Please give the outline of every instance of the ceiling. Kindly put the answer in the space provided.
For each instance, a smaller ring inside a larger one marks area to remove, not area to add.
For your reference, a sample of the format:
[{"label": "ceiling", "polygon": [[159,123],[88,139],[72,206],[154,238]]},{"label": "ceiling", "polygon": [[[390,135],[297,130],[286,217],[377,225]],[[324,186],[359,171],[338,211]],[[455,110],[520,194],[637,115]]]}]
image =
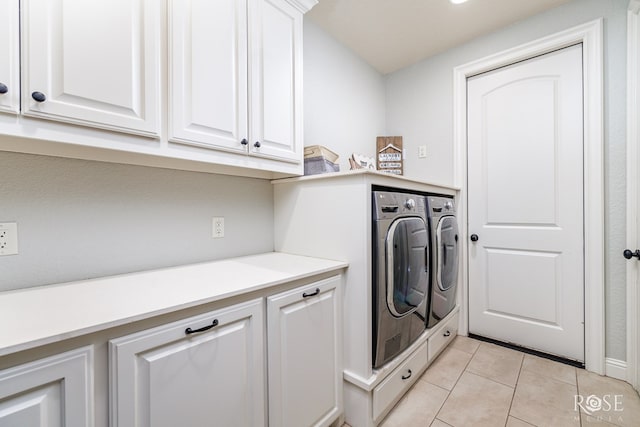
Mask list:
[{"label": "ceiling", "polygon": [[318,4],[308,13],[309,18],[340,42],[348,47],[382,74],[390,73],[463,43],[564,3],[571,0],[470,0],[466,3],[455,5],[446,0],[319,0]]}]

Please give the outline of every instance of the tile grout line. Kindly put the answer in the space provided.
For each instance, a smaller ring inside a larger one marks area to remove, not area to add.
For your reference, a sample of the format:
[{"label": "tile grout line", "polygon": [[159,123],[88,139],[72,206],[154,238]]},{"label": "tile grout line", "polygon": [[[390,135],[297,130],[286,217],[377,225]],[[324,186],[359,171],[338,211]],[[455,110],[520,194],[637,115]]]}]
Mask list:
[{"label": "tile grout line", "polygon": [[505,427],[508,422],[508,420],[511,415],[510,415],[514,399],[515,399],[515,395],[518,384],[523,367],[524,363],[525,354],[523,353],[521,361],[520,366],[516,380],[513,390],[513,392],[510,403],[509,408],[507,413],[507,417],[505,421]]},{"label": "tile grout line", "polygon": [[522,422],[532,426],[535,427],[537,427],[537,425],[521,419],[517,417],[510,415],[508,416],[515,419],[516,419]]},{"label": "tile grout line", "polygon": [[[576,392],[579,397],[580,393],[581,395],[580,388],[578,377],[578,368],[574,369],[574,370],[576,382]],[[578,417],[580,424],[581,427],[583,426],[582,411],[580,410],[578,410]],[[576,397],[573,398],[576,399]]]},{"label": "tile grout line", "polygon": [[[476,349],[471,354],[471,356],[465,365],[464,369],[462,371],[454,383],[451,389],[452,390],[448,390],[448,393],[446,398],[438,410],[434,419],[434,420],[439,418],[438,417],[442,409],[451,395],[451,393],[455,388],[463,374],[467,372],[467,368],[473,358],[477,352],[480,347],[481,343],[480,343]],[[445,422],[445,424],[449,424],[447,423]]]}]

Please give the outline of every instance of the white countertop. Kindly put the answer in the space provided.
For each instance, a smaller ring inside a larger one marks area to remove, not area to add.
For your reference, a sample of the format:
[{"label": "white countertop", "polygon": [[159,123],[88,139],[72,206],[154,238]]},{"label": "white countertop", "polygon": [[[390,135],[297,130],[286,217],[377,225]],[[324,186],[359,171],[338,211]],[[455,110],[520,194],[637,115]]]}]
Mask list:
[{"label": "white countertop", "polygon": [[274,252],[224,260],[54,285],[0,293],[0,356],[175,311],[227,298],[347,267],[345,262],[321,259]]}]

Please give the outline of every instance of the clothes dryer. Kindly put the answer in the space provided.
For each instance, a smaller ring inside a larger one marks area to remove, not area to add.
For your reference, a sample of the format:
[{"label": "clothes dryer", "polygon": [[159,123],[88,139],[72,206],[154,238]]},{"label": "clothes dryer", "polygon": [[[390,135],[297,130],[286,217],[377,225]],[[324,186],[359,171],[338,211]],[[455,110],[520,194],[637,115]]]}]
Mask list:
[{"label": "clothes dryer", "polygon": [[424,332],[428,306],[429,286],[429,239],[426,200],[423,195],[389,191],[372,191],[372,246],[373,282],[372,286],[373,314],[373,367],[377,368],[389,361],[408,347]]},{"label": "clothes dryer", "polygon": [[427,328],[433,327],[456,307],[456,299],[458,275],[459,240],[455,201],[452,197],[442,196],[428,196],[427,200],[429,223],[431,234],[431,289],[430,304],[427,322]]}]

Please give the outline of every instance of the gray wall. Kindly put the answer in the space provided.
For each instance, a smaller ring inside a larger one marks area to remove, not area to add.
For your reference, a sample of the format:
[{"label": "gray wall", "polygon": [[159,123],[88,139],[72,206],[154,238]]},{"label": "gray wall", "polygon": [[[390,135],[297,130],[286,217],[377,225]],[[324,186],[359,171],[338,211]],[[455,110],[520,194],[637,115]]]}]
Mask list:
[{"label": "gray wall", "polygon": [[304,20],[304,84],[305,146],[314,145],[322,145],[339,154],[341,170],[349,170],[348,158],[355,152],[369,156],[375,155],[376,137],[385,135],[385,82],[383,76],[307,18]]},{"label": "gray wall", "polygon": [[[273,251],[273,193],[270,181],[172,170],[21,154],[0,152],[0,222],[18,222],[19,255],[0,257],[0,291],[97,277],[270,251]],[[225,238],[212,240],[212,216],[225,216]]]},{"label": "gray wall", "polygon": [[387,132],[403,136],[408,153],[416,154],[418,145],[427,145],[428,159],[417,159],[417,155],[410,155],[405,164],[406,174],[429,181],[452,184],[453,144],[452,71],[454,67],[577,25],[602,17],[604,21],[605,88],[604,105],[605,136],[604,151],[605,170],[606,316],[606,356],[621,360],[626,360],[625,262],[621,255],[625,241],[625,186],[626,42],[626,15],[628,0],[576,0],[431,58],[387,76]]}]

